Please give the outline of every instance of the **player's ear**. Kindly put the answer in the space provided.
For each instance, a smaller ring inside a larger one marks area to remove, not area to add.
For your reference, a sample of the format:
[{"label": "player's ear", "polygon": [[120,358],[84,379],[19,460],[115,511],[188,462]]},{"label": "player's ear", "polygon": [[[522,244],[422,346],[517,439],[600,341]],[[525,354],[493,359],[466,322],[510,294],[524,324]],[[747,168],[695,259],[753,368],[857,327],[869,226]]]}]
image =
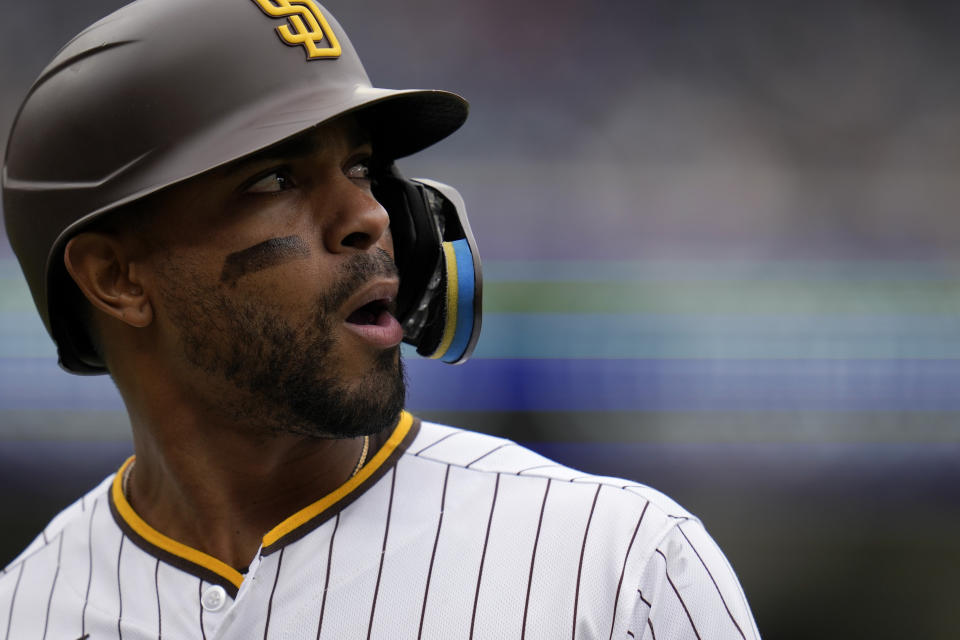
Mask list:
[{"label": "player's ear", "polygon": [[138,263],[129,259],[119,237],[99,232],[83,232],[74,237],[67,243],[64,253],[64,262],[67,270],[85,296],[93,306],[110,316],[133,327],[146,327],[153,321],[153,308],[140,280]]}]

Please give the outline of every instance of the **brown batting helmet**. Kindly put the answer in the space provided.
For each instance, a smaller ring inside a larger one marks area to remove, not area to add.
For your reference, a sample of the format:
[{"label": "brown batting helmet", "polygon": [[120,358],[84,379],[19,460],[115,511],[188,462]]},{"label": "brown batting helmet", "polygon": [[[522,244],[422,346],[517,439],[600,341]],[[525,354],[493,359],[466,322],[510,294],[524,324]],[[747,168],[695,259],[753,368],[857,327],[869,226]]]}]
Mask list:
[{"label": "brown batting helmet", "polygon": [[19,111],[10,133],[2,179],[6,231],[24,272],[40,315],[58,347],[61,366],[74,373],[103,373],[104,365],[87,345],[76,312],[68,307],[67,288],[74,287],[62,263],[66,240],[92,221],[154,192],[264,148],[341,114],[359,112],[380,157],[392,159],[411,154],[449,135],[465,121],[468,104],[457,95],[441,91],[380,89],[372,87],[359,59],[342,28],[325,9],[311,0],[138,0],[94,24],[68,43],[36,80]]}]

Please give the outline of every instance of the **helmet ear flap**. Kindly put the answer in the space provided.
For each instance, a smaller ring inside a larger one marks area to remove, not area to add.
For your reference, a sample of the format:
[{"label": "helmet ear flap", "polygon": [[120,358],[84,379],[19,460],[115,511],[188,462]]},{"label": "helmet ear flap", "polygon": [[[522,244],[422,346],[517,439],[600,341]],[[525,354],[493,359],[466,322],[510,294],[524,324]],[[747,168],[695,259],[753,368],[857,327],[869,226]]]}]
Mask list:
[{"label": "helmet ear flap", "polygon": [[418,348],[418,353],[431,358],[438,358],[447,363],[457,364],[466,360],[472,352],[479,336],[480,324],[480,275],[475,269],[473,254],[466,239],[442,242],[444,252],[441,289],[444,293],[442,304],[442,322],[436,321],[437,331],[430,331],[437,343],[422,341]]},{"label": "helmet ear flap", "polygon": [[[106,366],[103,358],[95,344],[92,335],[93,329],[92,308],[82,292],[64,268],[61,266],[52,272],[51,279],[60,295],[55,300],[51,298],[51,308],[57,312],[51,315],[52,325],[61,339],[58,343],[58,356],[61,363],[67,370],[80,375],[89,375],[102,373]],[[74,321],[66,321],[67,317]]]},{"label": "helmet ear flap", "polygon": [[386,170],[375,177],[373,188],[374,196],[388,212],[395,253],[395,260],[401,279],[397,310],[401,322],[413,314],[424,286],[434,272],[440,256],[441,233],[436,221],[428,212],[423,193],[416,183],[406,179],[400,174],[395,165],[390,165]]},{"label": "helmet ear flap", "polygon": [[416,347],[420,355],[454,364],[465,361],[471,354],[479,337],[481,323],[482,277],[479,256],[467,218],[462,196],[450,186],[430,180],[404,178],[392,164],[374,182],[374,194],[390,215],[397,265],[401,278],[397,313],[404,330],[404,341]]}]

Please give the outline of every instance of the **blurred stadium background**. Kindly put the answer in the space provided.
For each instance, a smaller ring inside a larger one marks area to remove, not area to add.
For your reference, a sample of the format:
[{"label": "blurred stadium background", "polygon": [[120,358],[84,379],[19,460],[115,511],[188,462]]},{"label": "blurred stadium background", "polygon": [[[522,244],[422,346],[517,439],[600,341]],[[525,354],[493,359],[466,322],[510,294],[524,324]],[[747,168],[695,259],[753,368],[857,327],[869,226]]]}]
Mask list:
[{"label": "blurred stadium background", "polygon": [[[960,425],[960,114],[960,6],[941,2],[732,2],[645,0],[328,1],[328,6],[350,33],[375,84],[452,89],[472,100],[472,119],[451,140],[401,165],[408,172],[456,184],[465,197],[484,260],[486,304],[483,335],[473,361],[455,369],[410,358],[410,408],[422,416],[512,437],[575,467],[636,479],[661,489],[701,516],[739,573],[765,638],[957,638],[960,627]],[[0,560],[5,565],[57,510],[118,465],[131,449],[123,407],[109,379],[72,377],[60,371],[5,236],[0,243]],[[0,144],[29,85],[57,49],[85,25],[123,3],[119,0],[2,0],[0,27]]]}]

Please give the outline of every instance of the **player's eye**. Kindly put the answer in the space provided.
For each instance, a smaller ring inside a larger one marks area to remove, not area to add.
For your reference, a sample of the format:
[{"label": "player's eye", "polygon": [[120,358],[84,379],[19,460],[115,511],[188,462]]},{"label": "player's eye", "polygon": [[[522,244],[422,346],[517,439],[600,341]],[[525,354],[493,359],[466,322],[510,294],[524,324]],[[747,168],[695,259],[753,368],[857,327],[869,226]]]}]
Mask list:
[{"label": "player's eye", "polygon": [[249,185],[243,190],[247,193],[262,194],[277,193],[292,188],[294,184],[292,179],[287,170],[275,170],[265,175],[253,179]]},{"label": "player's eye", "polygon": [[356,180],[369,181],[371,178],[371,169],[370,167],[371,161],[368,157],[357,161],[352,161],[346,169],[345,174],[349,179]]}]

